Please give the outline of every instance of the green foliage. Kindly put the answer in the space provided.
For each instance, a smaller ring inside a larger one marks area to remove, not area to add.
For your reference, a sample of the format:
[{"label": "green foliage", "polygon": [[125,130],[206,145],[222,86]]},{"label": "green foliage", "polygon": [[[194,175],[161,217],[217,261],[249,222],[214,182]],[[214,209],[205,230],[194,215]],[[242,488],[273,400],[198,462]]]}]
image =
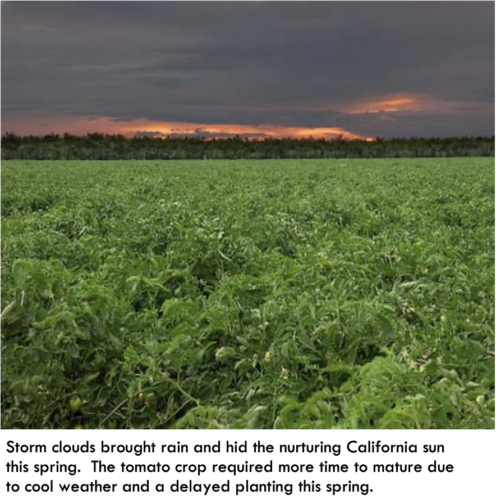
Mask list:
[{"label": "green foliage", "polygon": [[2,172],[2,426],[8,428],[494,428],[494,159],[401,160],[182,162],[4,162]]},{"label": "green foliage", "polygon": [[222,139],[200,138],[179,138],[175,136],[164,138],[142,136],[130,137],[92,133],[85,136],[63,135],[29,136],[21,137],[7,132],[2,138],[2,159],[37,160],[154,160],[215,159],[288,159],[365,158],[431,157],[494,156],[494,137],[405,138],[377,139],[373,141],[333,139],[276,139],[252,140],[240,137]]}]

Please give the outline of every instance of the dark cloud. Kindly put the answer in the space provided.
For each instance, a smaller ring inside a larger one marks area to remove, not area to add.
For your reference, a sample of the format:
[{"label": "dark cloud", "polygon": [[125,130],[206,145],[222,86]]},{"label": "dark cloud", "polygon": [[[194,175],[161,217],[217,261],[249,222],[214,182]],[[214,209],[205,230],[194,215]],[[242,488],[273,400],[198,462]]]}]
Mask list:
[{"label": "dark cloud", "polygon": [[[144,119],[198,123],[271,124],[308,127],[344,127],[364,135],[463,135],[494,134],[494,2],[97,2],[2,2],[2,103],[3,129],[12,121],[67,116],[106,116],[118,120]],[[418,96],[430,104],[420,109],[401,109],[384,113],[348,112],[358,102],[386,99],[398,95]]]}]

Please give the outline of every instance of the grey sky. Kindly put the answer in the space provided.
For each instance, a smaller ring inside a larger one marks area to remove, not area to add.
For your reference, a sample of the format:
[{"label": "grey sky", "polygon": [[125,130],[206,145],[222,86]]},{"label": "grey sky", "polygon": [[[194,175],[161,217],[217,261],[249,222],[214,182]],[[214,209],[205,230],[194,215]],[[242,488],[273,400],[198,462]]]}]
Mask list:
[{"label": "grey sky", "polygon": [[213,124],[278,125],[294,127],[339,127],[367,136],[494,135],[494,2],[195,2],[21,2],[2,2],[2,131],[14,129],[21,134],[25,125],[45,127],[78,117],[108,117],[118,123],[135,120]]}]

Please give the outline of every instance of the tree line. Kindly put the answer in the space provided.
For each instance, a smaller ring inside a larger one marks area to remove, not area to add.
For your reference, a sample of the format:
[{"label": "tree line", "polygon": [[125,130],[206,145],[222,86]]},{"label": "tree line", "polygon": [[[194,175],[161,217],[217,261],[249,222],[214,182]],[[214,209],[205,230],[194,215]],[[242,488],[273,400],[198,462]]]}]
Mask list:
[{"label": "tree line", "polygon": [[224,139],[131,137],[93,133],[82,136],[53,134],[41,136],[19,136],[12,133],[7,133],[2,136],[1,145],[1,158],[5,160],[14,159],[35,160],[161,160],[200,159],[314,159],[339,158],[440,157],[485,156],[495,156],[494,137],[409,138],[378,138],[372,141],[335,139],[273,139],[253,140],[237,137]]}]

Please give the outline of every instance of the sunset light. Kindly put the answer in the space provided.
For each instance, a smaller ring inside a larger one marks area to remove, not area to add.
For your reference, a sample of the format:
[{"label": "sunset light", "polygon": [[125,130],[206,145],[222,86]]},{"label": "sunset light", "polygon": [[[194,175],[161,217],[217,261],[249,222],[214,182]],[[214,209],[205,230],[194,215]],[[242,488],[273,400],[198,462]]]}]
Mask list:
[{"label": "sunset light", "polygon": [[61,134],[68,133],[76,135],[84,135],[88,133],[121,134],[129,137],[138,136],[145,136],[163,138],[194,137],[209,139],[218,139],[236,137],[257,140],[268,138],[321,139],[370,140],[371,138],[337,127],[292,127],[277,125],[207,124],[195,123],[159,121],[144,119],[138,119],[127,121],[118,120],[108,117],[81,118],[77,117],[55,117],[46,122],[41,122],[32,121],[28,123],[10,121],[1,133],[12,132],[30,135]]},{"label": "sunset light", "polygon": [[262,125],[216,124],[196,124],[172,122],[151,122],[138,120],[133,122],[128,126],[124,127],[118,132],[127,135],[149,133],[164,137],[190,137],[223,138],[238,136],[249,139],[282,138],[305,139],[309,138],[318,139],[331,139],[342,138],[348,140],[367,138],[338,127],[317,127],[313,128],[280,126],[276,125]]},{"label": "sunset light", "polygon": [[404,94],[395,95],[387,96],[375,99],[368,99],[356,102],[345,108],[344,111],[351,114],[374,113],[378,113],[382,112],[386,113],[411,112],[425,111],[436,107],[435,102],[423,96],[410,95]]}]

